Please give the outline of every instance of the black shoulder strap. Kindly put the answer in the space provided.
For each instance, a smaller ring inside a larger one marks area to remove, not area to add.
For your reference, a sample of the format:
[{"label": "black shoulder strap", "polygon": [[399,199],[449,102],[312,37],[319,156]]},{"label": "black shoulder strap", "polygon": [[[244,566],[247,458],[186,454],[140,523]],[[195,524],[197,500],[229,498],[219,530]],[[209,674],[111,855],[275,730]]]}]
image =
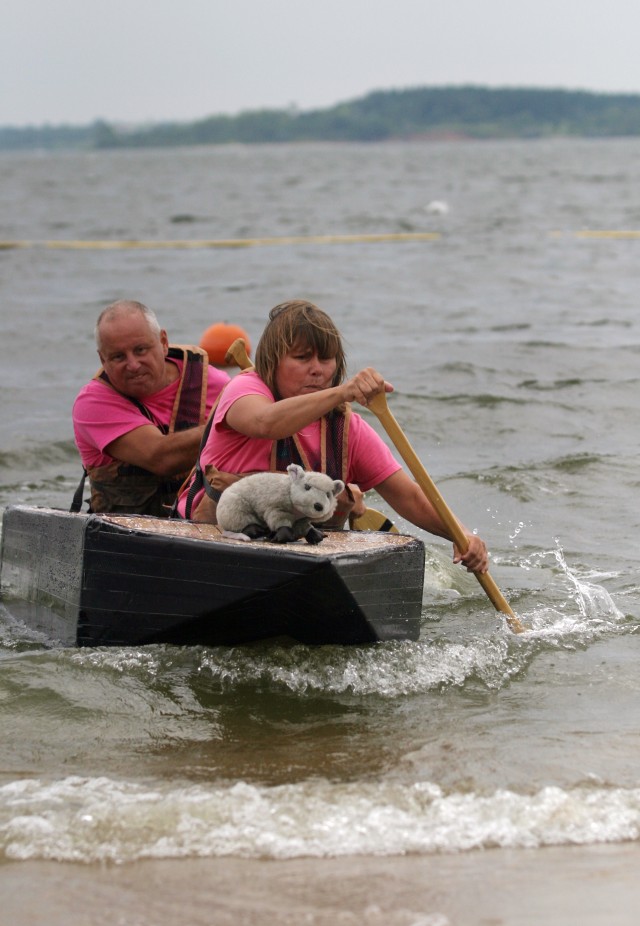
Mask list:
[{"label": "black shoulder strap", "polygon": [[87,476],[87,470],[83,467],[83,473],[78,486],[74,494],[72,502],[69,511],[73,513],[78,513],[80,510],[82,505],[85,481]]},{"label": "black shoulder strap", "polygon": [[[190,520],[194,498],[202,488],[216,502],[219,500],[221,493],[214,490],[204,476],[200,461],[200,455],[207,441],[212,426],[215,409],[218,403],[217,400],[211,411],[203,432],[198,453],[193,471],[193,478],[188,491],[185,508],[185,519]],[[178,504],[179,498],[176,497],[169,516],[171,518],[182,518],[178,511]]]}]

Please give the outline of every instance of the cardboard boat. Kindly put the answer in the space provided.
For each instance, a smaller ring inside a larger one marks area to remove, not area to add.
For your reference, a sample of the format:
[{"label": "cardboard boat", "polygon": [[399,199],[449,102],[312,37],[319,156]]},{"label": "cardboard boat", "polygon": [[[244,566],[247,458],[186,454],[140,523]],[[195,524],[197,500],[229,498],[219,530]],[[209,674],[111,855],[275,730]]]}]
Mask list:
[{"label": "cardboard boat", "polygon": [[236,645],[276,637],[308,644],[357,644],[395,640],[416,640],[419,634],[424,576],[425,544],[409,535],[372,531],[327,531],[325,539],[315,546],[302,541],[287,545],[256,541],[250,543],[225,537],[217,526],[133,515],[71,513],[57,509],[11,505],[3,513],[0,576],[1,598],[13,614],[52,640],[71,646],[120,646],[165,643],[179,645]]}]

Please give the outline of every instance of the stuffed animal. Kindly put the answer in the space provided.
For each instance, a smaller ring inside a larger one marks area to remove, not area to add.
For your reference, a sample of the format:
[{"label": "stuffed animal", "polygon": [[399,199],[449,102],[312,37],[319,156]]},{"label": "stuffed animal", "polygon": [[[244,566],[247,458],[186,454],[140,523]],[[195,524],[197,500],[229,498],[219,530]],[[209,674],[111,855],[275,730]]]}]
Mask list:
[{"label": "stuffed animal", "polygon": [[243,539],[267,538],[276,543],[292,542],[303,537],[312,545],[321,542],[325,535],[310,522],[324,522],[332,516],[336,508],[338,495],[342,492],[345,486],[343,481],[333,479],[325,474],[305,471],[297,463],[287,466],[287,473],[259,473],[242,478],[224,490],[217,505],[217,520],[224,533]]}]

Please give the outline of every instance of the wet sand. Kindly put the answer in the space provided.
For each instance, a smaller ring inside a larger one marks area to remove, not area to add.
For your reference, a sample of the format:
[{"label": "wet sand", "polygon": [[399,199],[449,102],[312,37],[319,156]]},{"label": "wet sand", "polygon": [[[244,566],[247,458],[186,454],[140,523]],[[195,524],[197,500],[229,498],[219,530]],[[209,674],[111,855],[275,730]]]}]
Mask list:
[{"label": "wet sand", "polygon": [[0,891],[3,922],[19,926],[160,926],[182,923],[186,926],[301,926],[306,923],[315,926],[471,926],[636,926],[640,916],[639,844],[635,843],[587,847],[505,850],[406,858],[305,859],[279,862],[230,859],[201,859],[148,861],[120,866],[43,862],[5,862],[0,868]]}]

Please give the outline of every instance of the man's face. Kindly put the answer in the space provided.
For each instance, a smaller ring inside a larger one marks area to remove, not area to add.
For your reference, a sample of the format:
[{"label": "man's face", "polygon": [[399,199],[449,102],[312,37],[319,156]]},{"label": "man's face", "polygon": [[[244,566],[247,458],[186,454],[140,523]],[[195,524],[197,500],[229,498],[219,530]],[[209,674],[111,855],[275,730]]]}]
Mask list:
[{"label": "man's face", "polygon": [[100,342],[99,357],[112,385],[121,392],[135,398],[142,398],[158,391],[167,385],[165,359],[168,349],[168,338],[164,329],[158,334],[152,331],[144,315],[136,313],[129,315],[124,315],[102,323],[100,327]]}]

